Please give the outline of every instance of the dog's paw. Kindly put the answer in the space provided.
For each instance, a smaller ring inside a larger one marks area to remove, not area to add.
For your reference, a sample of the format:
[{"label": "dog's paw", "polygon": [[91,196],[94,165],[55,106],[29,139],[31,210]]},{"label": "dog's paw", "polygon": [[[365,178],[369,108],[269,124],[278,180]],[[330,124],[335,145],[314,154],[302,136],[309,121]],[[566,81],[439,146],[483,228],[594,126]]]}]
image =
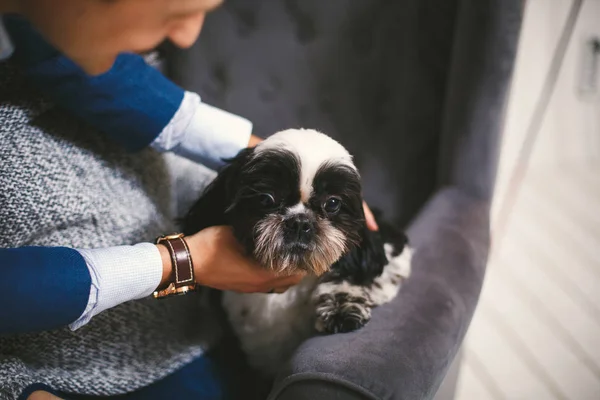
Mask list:
[{"label": "dog's paw", "polygon": [[347,293],[341,292],[336,293],[325,293],[320,295],[317,300],[316,309],[317,316],[315,324],[315,327],[318,332],[330,334],[349,332],[356,330],[364,326],[371,319],[371,307],[368,300],[364,297],[353,296]]}]

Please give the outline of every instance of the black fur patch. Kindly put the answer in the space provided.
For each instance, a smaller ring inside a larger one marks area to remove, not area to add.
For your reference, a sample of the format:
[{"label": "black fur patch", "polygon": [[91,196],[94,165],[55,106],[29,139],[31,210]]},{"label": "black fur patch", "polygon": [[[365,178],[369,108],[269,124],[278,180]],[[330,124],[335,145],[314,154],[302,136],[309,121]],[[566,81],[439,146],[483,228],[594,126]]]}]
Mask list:
[{"label": "black fur patch", "polygon": [[225,211],[229,207],[231,200],[235,194],[231,187],[234,182],[238,181],[242,168],[252,156],[254,149],[244,149],[234,158],[230,160],[226,160],[228,163],[219,173],[215,179],[207,186],[201,196],[184,217],[180,221],[183,233],[189,235],[196,233],[208,227],[227,224],[227,220]]},{"label": "black fur patch", "polygon": [[[300,162],[294,154],[285,150],[268,150],[261,152],[260,157],[254,157],[254,149],[244,149],[224,167],[215,179],[206,189],[200,198],[183,219],[183,232],[187,235],[195,233],[209,226],[224,225],[232,226],[237,239],[243,244],[248,252],[252,253],[254,246],[254,226],[269,213],[278,208],[291,206],[299,202],[300,198],[299,186]],[[276,203],[272,208],[265,208],[260,202],[260,196],[265,193],[272,195]]]},{"label": "black fur patch", "polygon": [[[313,182],[313,189],[314,191],[309,200],[309,205],[311,209],[324,218],[329,219],[333,226],[344,233],[349,243],[356,246],[361,240],[360,231],[365,224],[365,219],[362,204],[362,198],[360,176],[355,170],[345,165],[331,163],[321,166],[315,175]],[[323,205],[330,196],[338,196],[341,200],[341,207],[338,212],[332,215],[328,215],[323,209]]]},{"label": "black fur patch", "polygon": [[[237,239],[243,244],[249,254],[253,253],[255,244],[254,231],[256,224],[269,214],[297,204],[300,200],[299,182],[300,170],[300,162],[294,154],[288,151],[279,149],[262,151],[259,157],[253,157],[243,165],[235,165],[240,169],[239,178],[233,185],[235,189],[235,195],[229,201],[230,207],[226,210],[227,224],[232,226]],[[260,202],[260,196],[265,193],[270,194],[275,199],[275,204],[271,207],[265,207]]]},{"label": "black fur patch", "polygon": [[336,282],[345,281],[355,285],[366,286],[371,285],[376,277],[381,275],[385,266],[388,262],[383,244],[388,243],[392,245],[394,249],[392,256],[396,256],[400,254],[408,242],[406,235],[381,218],[381,212],[374,208],[373,212],[379,227],[379,231],[375,232],[369,230],[364,223],[360,230],[361,239],[360,244],[352,249],[336,263],[332,267],[331,272],[322,279],[325,281],[332,281]]},{"label": "black fur patch", "polygon": [[388,263],[380,233],[370,231],[365,227],[361,229],[362,240],[359,245],[353,248],[337,262],[332,267],[331,272],[326,279],[339,282],[343,280],[355,285],[367,286],[371,284],[375,278],[382,274],[384,266]]},{"label": "black fur patch", "polygon": [[394,226],[384,219],[382,217],[382,212],[377,209],[371,209],[379,226],[379,231],[384,242],[393,245],[392,257],[395,257],[401,254],[403,250],[409,243],[408,238],[405,233]]}]

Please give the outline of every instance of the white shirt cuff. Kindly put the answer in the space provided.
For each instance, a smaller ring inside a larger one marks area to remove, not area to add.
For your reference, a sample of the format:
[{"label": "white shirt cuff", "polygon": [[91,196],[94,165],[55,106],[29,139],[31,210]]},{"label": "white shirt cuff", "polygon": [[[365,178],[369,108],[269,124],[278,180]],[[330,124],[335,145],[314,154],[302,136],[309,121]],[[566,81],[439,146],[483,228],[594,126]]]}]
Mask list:
[{"label": "white shirt cuff", "polygon": [[92,317],[106,310],[124,302],[149,296],[159,286],[162,276],[162,261],[159,251],[156,246],[150,243],[142,243],[132,246],[122,246],[99,249],[80,249],[76,250],[84,257],[89,269],[92,283],[88,303],[82,315],[75,321],[69,325],[71,329],[75,330],[88,323]]},{"label": "white shirt cuff", "polygon": [[251,122],[244,118],[201,102],[200,96],[191,92],[185,92],[181,105],[169,123],[152,143],[152,147],[159,151],[170,151],[194,161],[202,163],[211,168],[220,167],[223,163],[223,159],[233,158],[241,150],[247,147],[253,127]]}]

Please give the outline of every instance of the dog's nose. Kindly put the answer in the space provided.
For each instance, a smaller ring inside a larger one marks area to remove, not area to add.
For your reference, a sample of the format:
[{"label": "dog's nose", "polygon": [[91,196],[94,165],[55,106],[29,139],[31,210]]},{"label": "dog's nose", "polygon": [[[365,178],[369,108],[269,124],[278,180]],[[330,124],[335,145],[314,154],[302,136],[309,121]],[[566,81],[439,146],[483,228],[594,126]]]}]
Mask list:
[{"label": "dog's nose", "polygon": [[296,238],[300,239],[304,239],[311,233],[313,229],[313,225],[310,219],[305,215],[299,215],[288,219],[285,223],[288,232],[295,234]]}]

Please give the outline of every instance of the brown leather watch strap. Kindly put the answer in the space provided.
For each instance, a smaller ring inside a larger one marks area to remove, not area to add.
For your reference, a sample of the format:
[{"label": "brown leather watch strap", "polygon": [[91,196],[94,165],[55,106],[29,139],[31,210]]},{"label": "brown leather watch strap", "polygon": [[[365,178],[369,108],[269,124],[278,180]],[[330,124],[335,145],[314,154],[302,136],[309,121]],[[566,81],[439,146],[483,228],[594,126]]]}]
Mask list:
[{"label": "brown leather watch strap", "polygon": [[159,242],[167,246],[172,260],[174,272],[174,281],[176,288],[184,285],[188,285],[194,281],[193,266],[189,250],[182,236],[174,239],[167,238]]},{"label": "brown leather watch strap", "polygon": [[183,234],[176,234],[159,237],[155,243],[164,245],[168,250],[171,260],[173,268],[173,277],[174,279],[166,289],[155,291],[154,298],[162,298],[172,296],[170,295],[184,294],[195,290],[196,286],[193,268],[193,263],[189,249],[183,237]]}]

